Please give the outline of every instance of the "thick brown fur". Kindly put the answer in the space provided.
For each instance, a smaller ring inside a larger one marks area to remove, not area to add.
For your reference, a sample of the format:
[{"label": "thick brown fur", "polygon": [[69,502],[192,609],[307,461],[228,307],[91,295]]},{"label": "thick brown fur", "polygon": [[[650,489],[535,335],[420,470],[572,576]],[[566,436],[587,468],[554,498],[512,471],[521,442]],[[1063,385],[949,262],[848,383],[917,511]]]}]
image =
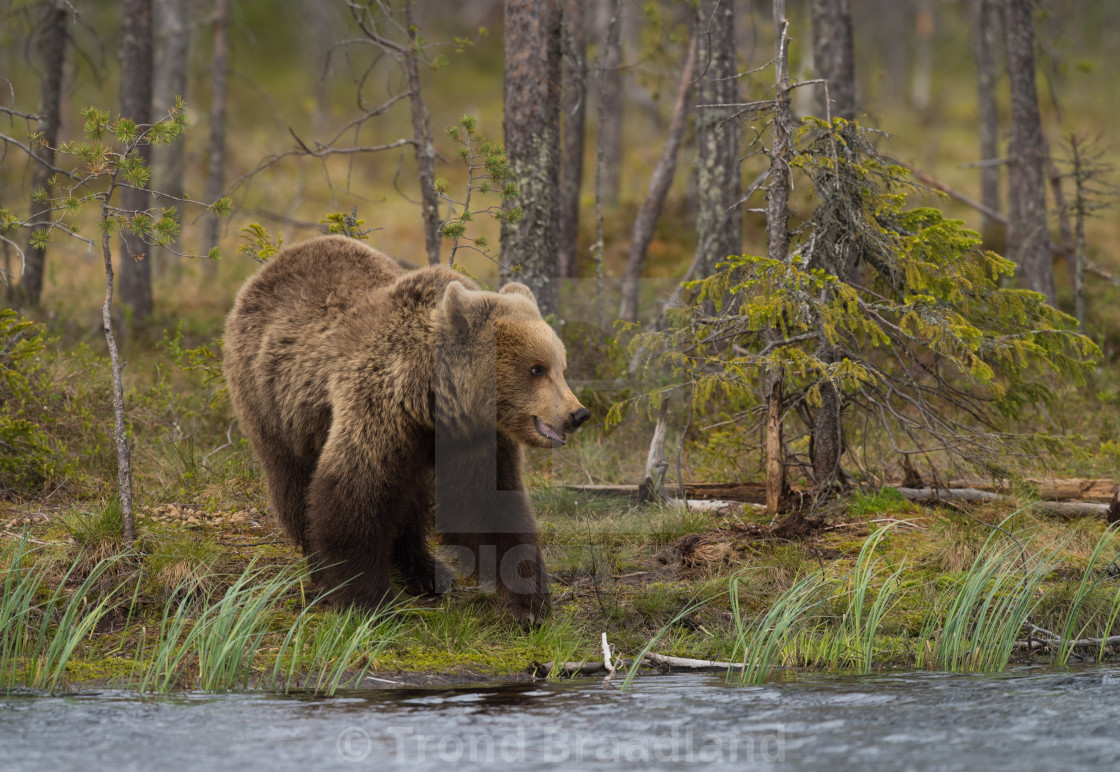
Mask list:
[{"label": "thick brown fur", "polygon": [[235,412],[264,470],[272,509],[285,531],[301,546],[325,586],[338,588],[337,599],[373,607],[392,594],[391,571],[394,567],[411,591],[441,593],[449,587],[450,575],[431,553],[427,538],[433,516],[442,541],[468,551],[476,569],[495,578],[506,607],[518,621],[535,621],[548,611],[547,582],[534,520],[522,482],[522,445],[556,447],[589,416],[566,384],[564,346],[542,319],[530,289],[509,284],[499,293],[485,292],[452,269],[436,266],[408,272],[378,251],[345,237],[323,237],[284,249],[242,287],[225,326],[224,367]]}]

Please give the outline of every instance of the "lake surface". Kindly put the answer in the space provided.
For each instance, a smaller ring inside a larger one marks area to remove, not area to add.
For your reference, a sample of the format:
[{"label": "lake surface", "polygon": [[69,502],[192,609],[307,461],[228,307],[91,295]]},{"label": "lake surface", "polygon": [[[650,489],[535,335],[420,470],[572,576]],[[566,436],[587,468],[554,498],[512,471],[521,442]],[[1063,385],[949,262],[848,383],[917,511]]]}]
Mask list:
[{"label": "lake surface", "polygon": [[726,769],[1040,770],[1111,769],[1120,767],[1120,667],[1095,667],[1058,672],[1024,667],[998,676],[903,672],[862,677],[809,676],[761,687],[727,686],[719,676],[647,676],[623,693],[594,681],[359,692],[328,698],[251,694],[195,695],[140,699],[128,692],[110,691],[55,697],[16,695],[0,698],[0,769],[148,770],[209,769],[266,770],[437,770],[498,768],[535,769],[688,769],[704,764]]}]

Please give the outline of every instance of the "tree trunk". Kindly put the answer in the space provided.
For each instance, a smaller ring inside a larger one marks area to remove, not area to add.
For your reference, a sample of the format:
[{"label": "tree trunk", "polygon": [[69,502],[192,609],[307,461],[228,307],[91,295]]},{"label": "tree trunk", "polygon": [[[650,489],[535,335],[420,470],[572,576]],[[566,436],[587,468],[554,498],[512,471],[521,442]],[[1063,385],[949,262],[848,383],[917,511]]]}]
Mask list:
[{"label": "tree trunk", "polygon": [[430,115],[426,104],[422,98],[419,63],[416,52],[419,30],[414,21],[413,0],[407,0],[404,7],[406,23],[411,44],[403,51],[403,61],[409,85],[411,114],[414,136],[414,145],[418,171],[426,249],[430,265],[440,264],[441,241],[440,230],[439,199],[435,187],[435,152],[430,123]]},{"label": "tree trunk", "polygon": [[[152,105],[152,0],[122,0],[122,21],[120,106],[122,116],[130,118],[138,125],[150,124]],[[120,238],[121,262],[120,292],[122,304],[130,308],[132,330],[142,330],[152,312],[151,262],[148,258],[148,247],[141,237],[122,230]],[[150,195],[148,189],[129,186],[121,188],[120,207],[129,215],[149,209]],[[150,163],[151,145],[143,143],[135,148],[134,155]]]},{"label": "tree trunk", "polygon": [[[187,90],[189,45],[191,25],[189,0],[154,0],[153,13],[155,47],[153,116],[162,118],[174,104],[176,97],[186,98]],[[169,196],[159,203],[166,208],[174,208],[182,218],[182,206],[176,199],[184,198],[184,162],[185,142],[179,141],[152,148],[152,172],[153,188]],[[154,269],[158,275],[164,275],[169,261],[175,259],[169,251],[153,246]],[[178,239],[171,246],[177,247]]]},{"label": "tree trunk", "polygon": [[828,96],[832,104],[825,106],[825,91],[822,87],[815,90],[818,97],[816,110],[818,117],[832,116],[852,120],[856,118],[856,90],[852,20],[849,0],[812,0],[813,56],[816,72],[828,82]]},{"label": "tree trunk", "polygon": [[[101,241],[106,282],[102,313],[102,324],[110,357],[113,385],[112,395],[115,419],[114,434],[118,466],[118,494],[120,499],[122,515],[122,540],[127,547],[135,541],[133,514],[131,462],[130,447],[128,441],[124,402],[122,366],[112,324],[112,305],[114,278],[109,232],[105,229],[102,233]],[[111,215],[108,205],[117,182],[113,182],[104,196],[100,220],[106,223]]]},{"label": "tree trunk", "polygon": [[558,276],[566,278],[576,276],[578,239],[580,220],[580,193],[582,185],[587,94],[586,35],[586,0],[567,0],[564,17],[563,92],[561,106],[563,117],[562,131],[563,141],[560,174],[560,224],[558,238]]},{"label": "tree trunk", "polygon": [[558,312],[557,259],[557,236],[559,224],[559,149],[561,32],[562,14],[559,0],[505,0],[504,126],[506,147],[512,173],[520,192],[515,203],[522,208],[523,216],[518,222],[503,222],[501,232],[501,263],[507,266],[520,265],[522,271],[516,276],[533,290],[543,315]]},{"label": "tree trunk", "polygon": [[[50,211],[50,203],[35,200],[35,191],[45,191],[48,198],[53,194],[50,183],[59,133],[63,72],[68,35],[69,4],[63,0],[53,0],[48,5],[44,20],[38,34],[38,45],[42,59],[43,71],[39,129],[42,133],[41,143],[35,146],[35,155],[43,162],[32,164],[32,196],[30,221],[34,231],[47,223]],[[25,262],[20,286],[27,303],[34,307],[40,302],[45,272],[46,250],[35,249],[30,240],[25,252]]]},{"label": "tree trunk", "polygon": [[[228,27],[230,0],[214,0],[213,25],[213,47],[211,67],[211,98],[208,172],[204,195],[206,203],[210,204],[218,200],[223,193],[226,159],[226,128],[228,81]],[[205,216],[205,229],[204,244],[207,252],[217,247],[220,240],[220,219],[215,215],[209,212]]]},{"label": "tree trunk", "polygon": [[651,177],[647,194],[633,225],[628,256],[624,272],[619,317],[628,321],[636,321],[638,314],[639,284],[648,248],[674,176],[678,151],[687,121],[689,99],[694,71],[697,37],[694,33],[687,51],[667,136],[661,155]]},{"label": "tree trunk", "polygon": [[[793,122],[790,103],[788,67],[788,23],[785,12],[785,0],[773,0],[773,15],[776,51],[775,62],[775,102],[767,210],[768,258],[785,263],[789,260],[788,204],[790,188],[789,163],[791,159]],[[783,371],[777,368],[769,371],[765,378],[765,398],[767,402],[767,420],[765,430],[767,514],[772,517],[777,514],[786,487],[783,445]],[[768,337],[772,341],[777,333],[771,330]]]},{"label": "tree trunk", "polygon": [[[821,96],[820,115],[854,120],[857,112],[852,23],[849,0],[813,0],[812,6],[814,59],[817,71],[828,83],[829,106],[823,103],[824,89],[817,90]],[[841,455],[843,451],[841,413],[843,402],[840,392],[830,380],[820,382],[821,403],[815,413],[811,431],[813,452],[812,457],[815,481],[819,493],[826,493],[839,473]],[[826,270],[848,281],[854,281],[858,273],[858,255],[835,261],[835,265],[824,266]],[[819,356],[826,363],[834,362],[839,357],[823,334]]]},{"label": "tree trunk", "polygon": [[[698,267],[701,277],[709,276],[718,262],[742,252],[742,212],[738,205],[742,187],[739,160],[739,127],[733,116],[737,108],[699,107],[696,114],[697,170],[697,249],[700,259]],[[697,105],[738,104],[734,3],[723,0],[701,0],[696,38]]]},{"label": "tree trunk", "polygon": [[609,207],[616,207],[620,200],[620,179],[623,148],[623,85],[621,62],[622,21],[619,0],[609,0],[599,6],[601,10],[599,25],[603,31],[603,48],[599,59],[601,66],[599,71],[602,107],[600,111],[598,133],[600,145],[603,149],[603,164],[601,186],[602,203]]},{"label": "tree trunk", "polygon": [[1003,17],[1012,110],[1012,136],[1009,148],[1009,213],[1008,256],[1018,265],[1021,286],[1044,294],[1051,305],[1056,304],[1056,297],[1049,235],[1047,227],[1045,166],[1048,152],[1041,124],[1035,76],[1034,36],[1031,0],[1003,0]]},{"label": "tree trunk", "polygon": [[[989,210],[1001,211],[1000,182],[1000,167],[995,163],[999,157],[999,140],[998,107],[996,92],[996,50],[998,43],[998,15],[997,0],[973,0],[974,22],[974,43],[977,77],[978,116],[981,166],[981,201]],[[1003,227],[985,214],[982,219],[982,233],[985,245],[1003,251]]]},{"label": "tree trunk", "polygon": [[935,13],[931,0],[917,0],[916,4],[914,57],[911,86],[911,102],[914,110],[923,115],[930,110],[932,98],[932,83],[933,61],[932,41],[935,30]]},{"label": "tree trunk", "polygon": [[664,498],[664,480],[669,463],[665,453],[665,446],[667,437],[669,394],[662,394],[660,405],[654,431],[648,453],[643,479],[638,489],[639,501],[648,502]]}]

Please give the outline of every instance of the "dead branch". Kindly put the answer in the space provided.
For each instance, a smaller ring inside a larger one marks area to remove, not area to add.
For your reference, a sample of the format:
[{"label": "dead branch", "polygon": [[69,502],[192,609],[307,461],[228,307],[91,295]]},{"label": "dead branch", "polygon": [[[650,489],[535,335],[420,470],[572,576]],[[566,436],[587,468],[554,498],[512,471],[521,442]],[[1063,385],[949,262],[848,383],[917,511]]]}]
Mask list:
[{"label": "dead branch", "polygon": [[[944,499],[955,499],[967,501],[979,501],[1012,502],[1012,498],[995,493],[968,488],[949,489],[945,488],[897,488],[906,499],[913,501],[936,501]],[[1029,505],[1031,509],[1060,517],[1067,520],[1082,517],[1104,517],[1108,515],[1109,505],[1095,502],[1077,501],[1062,502],[1040,501]]]}]

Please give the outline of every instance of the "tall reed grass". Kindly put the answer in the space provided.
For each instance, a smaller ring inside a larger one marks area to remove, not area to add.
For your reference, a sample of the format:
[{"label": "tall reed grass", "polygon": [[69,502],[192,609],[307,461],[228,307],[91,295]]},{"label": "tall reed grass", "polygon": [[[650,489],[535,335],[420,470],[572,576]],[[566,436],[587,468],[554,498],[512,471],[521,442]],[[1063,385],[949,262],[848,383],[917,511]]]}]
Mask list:
[{"label": "tall reed grass", "polygon": [[[343,685],[357,685],[385,648],[405,630],[393,606],[371,613],[351,608],[319,612],[326,593],[306,602],[307,570],[300,565],[268,566],[253,561],[237,575],[224,576],[211,568],[185,577],[163,602],[154,632],[142,625],[126,686],[157,693],[184,687],[213,692],[257,687],[287,691],[298,688],[331,695]],[[137,556],[121,553],[91,563],[83,553],[68,561],[23,538],[0,546],[0,690],[21,686],[54,691],[64,686],[68,665],[108,613],[119,606],[125,619],[134,620],[142,577]],[[116,572],[128,560],[128,571]]]},{"label": "tall reed grass", "polygon": [[[752,618],[742,615],[739,598],[740,574],[728,580],[736,659],[744,668],[728,677],[750,684],[766,681],[783,663],[865,673],[873,668],[882,639],[879,628],[910,589],[903,583],[903,565],[890,570],[876,552],[889,529],[879,529],[864,542],[850,572],[831,577],[822,569],[800,577],[789,589],[768,602],[768,609]],[[922,613],[919,634],[909,642],[909,665],[957,671],[1001,671],[1006,667],[1029,628],[1032,616],[1054,588],[1062,586],[1055,575],[1070,537],[1043,545],[1029,534],[1012,535],[1009,517],[991,530],[968,569],[935,591]],[[1053,662],[1065,666],[1076,642],[1091,634],[1106,639],[1120,618],[1120,588],[1112,593],[1106,613],[1098,609],[1089,621],[1081,621],[1084,607],[1111,577],[1110,570],[1118,558],[1115,528],[1108,528],[1096,542],[1070,601],[1060,607],[1064,621]],[[1097,654],[1105,655],[1103,643]]]},{"label": "tall reed grass", "polygon": [[86,558],[80,554],[66,567],[23,538],[6,544],[0,551],[0,568],[3,572],[3,594],[0,598],[0,687],[8,691],[21,683],[27,687],[55,691],[64,681],[67,665],[77,648],[93,631],[113,605],[120,589],[119,583],[106,591],[101,585],[123,556],[114,556],[97,561],[77,587],[68,593],[65,588],[76,578],[78,567],[85,564]]}]

